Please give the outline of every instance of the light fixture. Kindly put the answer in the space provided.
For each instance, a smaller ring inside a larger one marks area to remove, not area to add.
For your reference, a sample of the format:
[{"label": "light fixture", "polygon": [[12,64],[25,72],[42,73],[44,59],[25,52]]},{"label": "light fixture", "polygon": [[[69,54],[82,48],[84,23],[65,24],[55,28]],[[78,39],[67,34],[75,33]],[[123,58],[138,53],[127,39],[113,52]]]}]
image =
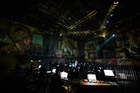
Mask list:
[{"label": "light fixture", "polygon": [[105,31],[99,35],[101,36],[99,37],[104,37],[105,38],[107,34],[107,31]]},{"label": "light fixture", "polygon": [[117,0],[115,3],[114,1],[114,5],[118,5],[119,3]]},{"label": "light fixture", "polygon": [[110,17],[114,16],[114,14],[110,14]]},{"label": "light fixture", "polygon": [[112,37],[115,37],[117,35],[113,34],[112,33]]}]

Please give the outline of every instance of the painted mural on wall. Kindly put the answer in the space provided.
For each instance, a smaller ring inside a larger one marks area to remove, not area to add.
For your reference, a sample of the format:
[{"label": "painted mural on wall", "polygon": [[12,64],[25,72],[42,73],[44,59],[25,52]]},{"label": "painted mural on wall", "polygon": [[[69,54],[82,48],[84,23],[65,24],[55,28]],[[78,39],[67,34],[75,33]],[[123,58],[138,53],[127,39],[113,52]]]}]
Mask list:
[{"label": "painted mural on wall", "polygon": [[65,37],[60,41],[58,43],[58,49],[62,51],[62,53],[66,56],[73,56],[77,57],[78,53],[77,49],[78,51],[77,41],[75,41],[66,37]]}]

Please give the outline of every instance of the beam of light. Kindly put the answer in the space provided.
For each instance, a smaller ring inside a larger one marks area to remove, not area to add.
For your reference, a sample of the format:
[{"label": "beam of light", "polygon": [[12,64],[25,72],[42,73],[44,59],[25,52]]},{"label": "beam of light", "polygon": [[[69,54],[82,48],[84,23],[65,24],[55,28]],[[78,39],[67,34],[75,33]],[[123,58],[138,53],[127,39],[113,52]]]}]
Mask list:
[{"label": "beam of light", "polygon": [[116,37],[115,33],[114,35],[113,33],[112,36],[111,36],[107,39],[100,45],[96,47],[96,51],[99,51],[102,47],[103,49],[103,46],[107,44],[112,38]]},{"label": "beam of light", "polygon": [[67,27],[69,30],[73,30],[82,23],[86,21],[87,20],[88,20],[97,14],[97,12],[98,11],[94,10],[89,13],[84,17],[73,24]]}]

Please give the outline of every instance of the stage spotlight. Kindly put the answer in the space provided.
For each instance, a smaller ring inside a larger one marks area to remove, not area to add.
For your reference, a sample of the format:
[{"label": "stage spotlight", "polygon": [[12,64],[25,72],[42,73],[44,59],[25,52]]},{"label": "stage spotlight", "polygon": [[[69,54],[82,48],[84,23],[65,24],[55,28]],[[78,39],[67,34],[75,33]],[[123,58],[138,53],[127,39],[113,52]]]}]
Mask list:
[{"label": "stage spotlight", "polygon": [[117,35],[113,34],[112,33],[112,37],[115,37]]},{"label": "stage spotlight", "polygon": [[113,17],[114,15],[115,14],[110,14],[110,17]]}]

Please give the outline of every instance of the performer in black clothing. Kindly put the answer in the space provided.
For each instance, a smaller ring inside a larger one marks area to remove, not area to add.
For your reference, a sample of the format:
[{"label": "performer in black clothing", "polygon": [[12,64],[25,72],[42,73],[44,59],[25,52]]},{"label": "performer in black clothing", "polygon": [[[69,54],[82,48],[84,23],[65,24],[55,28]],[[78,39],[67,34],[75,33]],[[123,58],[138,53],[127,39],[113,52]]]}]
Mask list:
[{"label": "performer in black clothing", "polygon": [[126,56],[126,58],[131,58],[131,57],[128,47],[124,47],[126,48],[123,48],[123,50]]}]

